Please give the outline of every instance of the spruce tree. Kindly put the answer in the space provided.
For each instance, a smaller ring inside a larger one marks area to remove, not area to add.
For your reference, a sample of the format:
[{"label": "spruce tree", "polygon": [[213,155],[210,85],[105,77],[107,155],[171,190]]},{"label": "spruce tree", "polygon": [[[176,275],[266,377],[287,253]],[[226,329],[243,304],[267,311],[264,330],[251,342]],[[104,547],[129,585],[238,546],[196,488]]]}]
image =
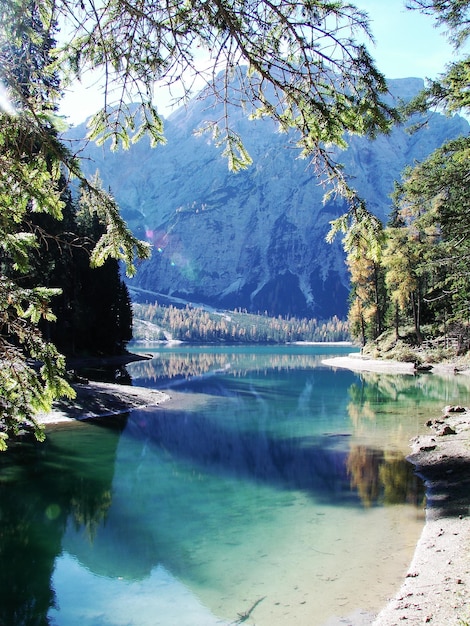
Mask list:
[{"label": "spruce tree", "polygon": [[[50,303],[53,297],[60,297],[60,289],[49,285],[58,266],[50,256],[42,263],[35,262],[35,255],[44,245],[53,247],[60,241],[53,224],[60,221],[65,229],[68,224],[64,169],[81,177],[78,164],[60,141],[56,124],[56,104],[60,89],[56,67],[51,59],[55,25],[54,16],[44,2],[8,0],[0,5],[0,77],[7,101],[0,112],[0,276],[0,450],[6,448],[8,438],[27,428],[32,428],[40,440],[44,434],[35,419],[35,413],[49,410],[54,399],[64,395],[72,398],[75,393],[65,379],[65,359],[50,340],[41,334],[40,325],[57,320]],[[125,226],[112,199],[88,182],[89,191],[106,225],[106,231],[93,250],[95,264],[103,264],[108,256],[125,260],[132,271],[134,255],[147,256],[149,247],[134,238]]]}]

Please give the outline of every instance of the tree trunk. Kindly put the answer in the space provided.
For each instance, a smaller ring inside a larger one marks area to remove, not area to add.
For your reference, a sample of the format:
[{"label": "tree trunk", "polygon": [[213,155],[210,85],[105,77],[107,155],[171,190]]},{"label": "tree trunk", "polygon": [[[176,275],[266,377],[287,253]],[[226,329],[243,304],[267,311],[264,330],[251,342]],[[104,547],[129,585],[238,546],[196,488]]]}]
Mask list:
[{"label": "tree trunk", "polygon": [[399,308],[398,303],[395,303],[395,314],[394,318],[395,326],[395,338],[397,342],[399,338]]},{"label": "tree trunk", "polygon": [[411,294],[411,300],[413,316],[415,334],[419,345],[421,345],[422,341],[422,337],[420,329],[420,303],[419,298],[417,299],[415,294],[413,291]]}]

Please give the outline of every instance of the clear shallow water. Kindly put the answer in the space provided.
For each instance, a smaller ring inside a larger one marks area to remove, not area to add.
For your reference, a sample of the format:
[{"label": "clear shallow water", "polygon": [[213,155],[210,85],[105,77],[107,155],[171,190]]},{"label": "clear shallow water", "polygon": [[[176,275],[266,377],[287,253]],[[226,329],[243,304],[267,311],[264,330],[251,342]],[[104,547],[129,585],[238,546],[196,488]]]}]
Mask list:
[{"label": "clear shallow water", "polygon": [[25,446],[20,457],[15,451],[0,459],[0,624],[115,625],[209,626],[239,622],[261,626],[339,623],[339,617],[377,611],[394,592],[410,558],[423,522],[423,489],[405,460],[409,438],[424,430],[423,423],[449,403],[468,404],[469,382],[463,377],[364,375],[321,366],[322,357],[350,352],[349,348],[298,346],[267,348],[193,348],[182,346],[158,350],[147,346],[143,351],[156,353],[153,360],[133,364],[128,368],[135,384],[170,390],[173,399],[157,408],[134,411],[125,419],[83,423],[51,430],[44,446]]}]

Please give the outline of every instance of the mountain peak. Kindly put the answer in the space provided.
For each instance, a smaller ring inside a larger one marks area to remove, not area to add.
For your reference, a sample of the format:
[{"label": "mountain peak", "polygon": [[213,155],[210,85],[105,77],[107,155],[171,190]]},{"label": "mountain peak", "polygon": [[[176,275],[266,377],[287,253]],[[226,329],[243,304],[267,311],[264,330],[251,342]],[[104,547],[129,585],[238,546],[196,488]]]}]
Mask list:
[{"label": "mountain peak", "polygon": [[[298,152],[269,120],[250,121],[240,113],[235,120],[235,129],[242,137],[253,159],[253,166],[236,174],[229,172],[225,161],[209,135],[195,136],[193,132],[209,115],[203,102],[195,100],[173,114],[165,122],[167,144],[153,149],[144,141],[132,146],[129,151],[112,153],[88,144],[85,153],[84,170],[89,173],[99,169],[104,185],[110,187],[132,229],[141,237],[146,237],[154,246],[152,259],[142,265],[131,284],[139,288],[216,306],[245,308],[251,311],[312,316],[322,319],[333,315],[346,316],[349,284],[341,242],[329,245],[324,241],[331,221],[347,209],[341,198],[323,203],[324,189],[309,162],[298,158]],[[390,194],[404,167],[424,158],[445,141],[468,131],[468,122],[457,116],[450,119],[435,113],[420,131],[410,136],[403,127],[395,127],[390,134],[372,141],[362,137],[349,137],[349,146],[339,157],[357,190],[375,214],[386,221],[390,208]],[[407,100],[415,96],[425,84],[420,78],[390,79],[390,91],[395,98]],[[78,137],[80,128],[68,135]]]}]

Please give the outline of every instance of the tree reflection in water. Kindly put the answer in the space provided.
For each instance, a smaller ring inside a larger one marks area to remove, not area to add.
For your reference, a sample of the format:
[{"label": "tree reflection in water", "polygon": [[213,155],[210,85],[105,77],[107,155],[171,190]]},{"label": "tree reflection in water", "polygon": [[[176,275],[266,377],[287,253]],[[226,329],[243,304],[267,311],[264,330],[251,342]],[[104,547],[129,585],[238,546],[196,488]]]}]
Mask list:
[{"label": "tree reflection in water", "polygon": [[51,581],[56,559],[62,551],[62,540],[67,524],[71,522],[76,527],[82,527],[91,542],[97,528],[103,521],[111,504],[111,488],[114,471],[114,459],[122,423],[121,419],[118,424],[113,421],[115,429],[101,429],[99,472],[88,463],[85,449],[80,444],[80,425],[63,430],[48,438],[44,444],[24,443],[12,448],[5,456],[0,456],[0,622],[1,626],[40,626],[49,624],[47,614],[56,601]]},{"label": "tree reflection in water", "polygon": [[417,507],[424,505],[424,486],[415,473],[412,466],[399,454],[371,448],[361,445],[352,445],[347,458],[347,471],[350,476],[351,486],[357,490],[362,503],[366,508],[378,503],[386,505],[407,503]]}]

